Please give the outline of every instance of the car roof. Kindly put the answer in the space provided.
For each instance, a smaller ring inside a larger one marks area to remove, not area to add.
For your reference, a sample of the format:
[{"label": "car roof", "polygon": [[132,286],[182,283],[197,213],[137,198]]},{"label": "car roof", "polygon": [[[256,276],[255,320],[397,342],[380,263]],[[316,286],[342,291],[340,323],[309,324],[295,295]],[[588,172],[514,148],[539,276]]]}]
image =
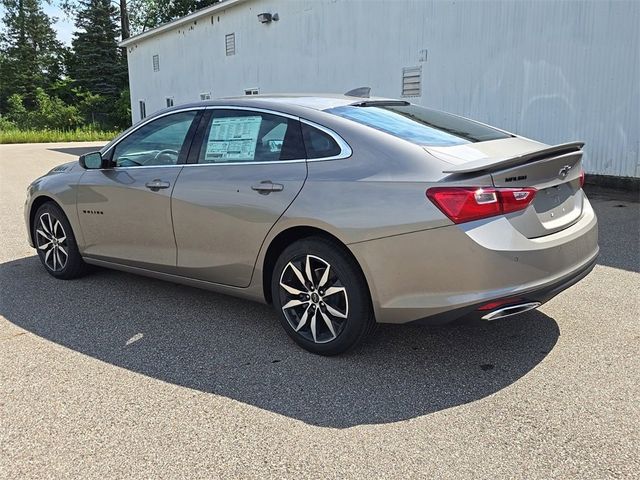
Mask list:
[{"label": "car roof", "polygon": [[[270,94],[268,95],[252,95],[250,99],[264,101],[279,105],[296,106],[300,106],[310,108],[317,110],[324,110],[340,106],[348,105],[360,102],[364,99],[342,95],[324,94]],[[221,100],[246,100],[248,96],[237,96],[235,97],[228,97]]]},{"label": "car roof", "polygon": [[201,109],[210,106],[223,107],[228,106],[233,107],[260,108],[298,116],[312,120],[319,120],[327,116],[334,117],[323,111],[340,106],[363,104],[365,102],[398,102],[399,100],[380,97],[358,97],[339,94],[309,94],[301,93],[291,94],[283,93],[279,94],[247,95],[243,96],[226,97],[182,104],[159,110],[134,124],[119,135],[101,149],[102,154],[110,149],[113,144],[131,131],[139,127],[143,122],[147,123],[158,117],[170,113],[193,109]]},{"label": "car roof", "polygon": [[395,102],[399,100],[380,97],[366,97],[368,98],[350,96],[339,94],[305,94],[301,93],[295,94],[281,93],[283,94],[273,94],[234,96],[202,101],[178,106],[181,108],[185,108],[197,106],[218,106],[226,104],[237,106],[255,107],[262,103],[265,107],[303,107],[315,110],[321,111],[341,106],[360,104],[364,102],[384,102],[388,101]]}]

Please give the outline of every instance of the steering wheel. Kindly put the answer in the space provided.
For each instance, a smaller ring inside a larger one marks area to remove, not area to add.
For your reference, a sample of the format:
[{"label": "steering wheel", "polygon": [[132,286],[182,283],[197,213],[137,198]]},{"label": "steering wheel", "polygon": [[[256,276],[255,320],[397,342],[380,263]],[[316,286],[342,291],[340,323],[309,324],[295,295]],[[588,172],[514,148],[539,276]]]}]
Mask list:
[{"label": "steering wheel", "polygon": [[143,166],[145,165],[141,163],[128,157],[122,157],[117,160],[117,165],[120,166],[133,166],[129,164],[133,164],[137,166]]},{"label": "steering wheel", "polygon": [[[176,163],[179,154],[177,151],[170,149],[165,149],[160,151],[156,154],[154,158],[154,162],[157,162],[163,164],[172,164]],[[168,161],[159,162],[159,158],[162,156],[168,157]]]}]

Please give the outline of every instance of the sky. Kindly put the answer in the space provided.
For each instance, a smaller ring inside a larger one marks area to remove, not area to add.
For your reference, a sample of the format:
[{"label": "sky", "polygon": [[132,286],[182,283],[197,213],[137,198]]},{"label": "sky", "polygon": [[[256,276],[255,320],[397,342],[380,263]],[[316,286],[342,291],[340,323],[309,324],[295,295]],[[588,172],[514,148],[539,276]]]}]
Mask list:
[{"label": "sky", "polygon": [[[43,3],[43,9],[48,16],[55,17],[59,20],[52,26],[57,33],[58,39],[66,45],[70,45],[71,43],[74,27],[72,19],[68,18],[65,14],[59,7],[45,3]],[[5,28],[1,19],[4,15],[4,9],[0,6],[0,28]]]},{"label": "sky", "polygon": [[59,20],[53,26],[57,33],[58,39],[66,45],[70,46],[74,27],[72,19],[68,18],[63,11],[61,11],[59,7],[52,5],[47,5],[46,2],[43,6],[45,13],[51,17],[55,17]]}]

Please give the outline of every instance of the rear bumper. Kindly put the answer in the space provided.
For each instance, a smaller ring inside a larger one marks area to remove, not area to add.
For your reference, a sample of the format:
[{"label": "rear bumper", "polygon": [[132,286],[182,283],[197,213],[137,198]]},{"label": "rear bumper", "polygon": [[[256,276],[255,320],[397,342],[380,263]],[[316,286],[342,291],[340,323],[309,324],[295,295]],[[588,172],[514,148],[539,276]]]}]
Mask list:
[{"label": "rear bumper", "polygon": [[[598,255],[581,268],[555,283],[544,287],[525,292],[518,292],[509,298],[515,296],[519,300],[502,305],[498,308],[502,308],[511,305],[533,303],[543,304],[550,300],[558,294],[581,280],[589,274],[596,264]],[[444,324],[463,319],[466,320],[480,320],[485,316],[490,313],[490,310],[483,311],[477,310],[488,302],[481,302],[476,304],[415,320],[412,322],[417,324],[432,325]]]},{"label": "rear bumper", "polygon": [[363,269],[370,288],[376,320],[380,323],[406,323],[420,320],[434,324],[445,323],[464,317],[481,316],[489,312],[477,312],[478,307],[494,300],[517,297],[523,301],[544,303],[588,274],[595,264],[599,249],[598,242],[597,219],[589,202],[585,199],[582,218],[564,231],[536,239],[528,239],[522,235],[503,217],[438,228],[349,245]]}]

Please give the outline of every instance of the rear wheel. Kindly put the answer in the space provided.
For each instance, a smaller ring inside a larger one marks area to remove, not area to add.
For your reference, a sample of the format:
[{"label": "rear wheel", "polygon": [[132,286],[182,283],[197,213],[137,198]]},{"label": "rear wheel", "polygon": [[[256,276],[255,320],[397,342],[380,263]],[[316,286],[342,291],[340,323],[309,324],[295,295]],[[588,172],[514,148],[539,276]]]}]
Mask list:
[{"label": "rear wheel", "polygon": [[320,237],[311,237],[296,242],[285,249],[276,263],[272,279],[272,298],[282,324],[289,335],[301,346],[311,352],[323,355],[334,355],[342,353],[360,343],[375,327],[367,285],[359,268],[341,245]]},{"label": "rear wheel", "polygon": [[64,279],[73,279],[83,275],[88,271],[88,266],[81,258],[72,229],[63,211],[54,202],[48,202],[39,207],[35,215],[32,227],[32,234],[39,258],[48,273],[57,278]]}]

